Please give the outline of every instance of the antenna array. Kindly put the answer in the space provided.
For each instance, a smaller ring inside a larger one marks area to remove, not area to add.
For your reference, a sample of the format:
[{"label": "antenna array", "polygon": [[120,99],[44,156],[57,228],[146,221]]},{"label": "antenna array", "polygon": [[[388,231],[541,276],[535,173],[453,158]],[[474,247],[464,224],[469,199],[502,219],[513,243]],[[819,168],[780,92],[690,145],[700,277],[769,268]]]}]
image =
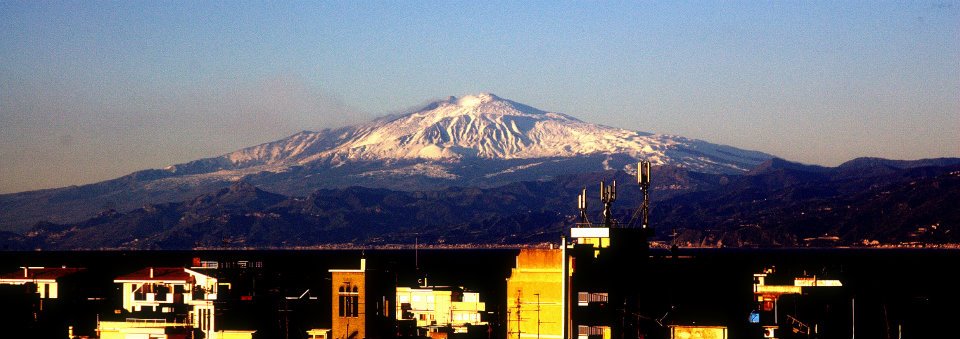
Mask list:
[{"label": "antenna array", "polygon": [[649,210],[649,191],[651,171],[651,163],[648,161],[642,161],[638,163],[637,174],[637,182],[641,189],[642,193],[642,201],[641,205],[642,221],[641,228],[646,230],[649,226],[648,220]]},{"label": "antenna array", "polygon": [[600,194],[601,200],[604,204],[603,211],[603,219],[604,225],[608,227],[612,226],[612,215],[611,210],[613,202],[617,199],[616,184],[616,180],[613,180],[612,185],[605,185],[603,181],[601,181],[600,186]]},{"label": "antenna array", "polygon": [[581,192],[578,196],[578,207],[580,214],[581,223],[589,224],[589,221],[586,212],[588,204],[587,203],[587,195],[586,188],[583,188]]}]

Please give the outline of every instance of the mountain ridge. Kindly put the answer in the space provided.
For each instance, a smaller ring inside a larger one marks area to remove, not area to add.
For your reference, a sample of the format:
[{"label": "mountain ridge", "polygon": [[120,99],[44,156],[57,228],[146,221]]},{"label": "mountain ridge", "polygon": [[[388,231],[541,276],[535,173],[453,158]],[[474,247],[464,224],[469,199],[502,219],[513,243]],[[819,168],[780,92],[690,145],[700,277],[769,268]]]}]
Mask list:
[{"label": "mountain ridge", "polygon": [[[304,197],[289,197],[265,191],[245,182],[179,202],[148,205],[126,212],[107,210],[85,221],[65,224],[39,223],[22,235],[0,232],[0,245],[7,249],[179,249],[202,248],[283,248],[293,246],[317,246],[348,243],[357,246],[381,246],[413,242],[411,234],[417,234],[421,243],[446,244],[528,244],[556,241],[564,231],[579,220],[573,201],[583,186],[595,193],[599,180],[631,182],[631,175],[619,170],[563,176],[549,181],[526,181],[485,189],[471,187],[409,192],[356,186],[318,190]],[[830,168],[823,176],[795,176],[796,168],[737,176],[690,173],[671,167],[655,167],[651,223],[661,240],[686,246],[789,247],[815,245],[822,235],[837,236],[837,245],[921,243],[960,243],[960,164],[945,166],[908,166],[893,173],[860,178],[837,175],[841,167]],[[639,203],[640,192],[636,185],[623,184],[613,213],[624,223]],[[591,204],[588,213],[591,217],[599,213],[599,204]],[[688,187],[681,191],[671,191],[680,186]]]}]

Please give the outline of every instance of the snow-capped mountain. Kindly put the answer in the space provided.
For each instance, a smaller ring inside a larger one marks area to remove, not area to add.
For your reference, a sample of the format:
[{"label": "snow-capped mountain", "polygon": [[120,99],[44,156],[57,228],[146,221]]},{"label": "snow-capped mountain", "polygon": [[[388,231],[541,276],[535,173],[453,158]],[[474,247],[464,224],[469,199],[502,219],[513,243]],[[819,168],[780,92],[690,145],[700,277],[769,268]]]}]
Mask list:
[{"label": "snow-capped mountain", "polygon": [[[697,172],[721,174],[743,174],[772,156],[677,136],[654,134],[592,124],[561,113],[548,112],[489,94],[478,94],[441,100],[409,113],[387,116],[363,124],[315,132],[305,131],[281,140],[247,148],[223,155],[157,169],[139,171],[123,177],[94,184],[0,196],[0,229],[22,230],[39,221],[65,222],[88,218],[105,209],[127,210],[150,204],[184,200],[244,181],[268,191],[291,196],[306,196],[319,189],[361,186],[408,191],[440,189],[446,187],[492,187],[522,181],[547,180],[563,175],[613,170],[635,171],[636,161],[642,159],[683,172]],[[674,180],[657,180],[659,197],[693,190],[695,185],[678,175]]]},{"label": "snow-capped mountain", "polygon": [[[695,171],[713,173],[742,173],[772,157],[766,154],[675,136],[646,133],[588,123],[564,114],[544,111],[486,93],[452,98],[431,103],[419,110],[405,114],[384,117],[365,124],[317,132],[302,132],[285,139],[244,149],[218,157],[167,167],[168,172],[183,174],[217,173],[221,175],[257,172],[282,172],[293,166],[309,166],[322,165],[336,167],[365,162],[403,163],[418,162],[398,172],[381,169],[365,174],[374,175],[394,173],[419,174],[452,178],[458,174],[438,168],[468,161],[485,160],[521,160],[523,168],[533,167],[522,160],[541,159],[558,159],[602,155],[625,155],[631,158],[650,160],[656,165],[676,165]],[[483,175],[495,175],[501,169]]]}]

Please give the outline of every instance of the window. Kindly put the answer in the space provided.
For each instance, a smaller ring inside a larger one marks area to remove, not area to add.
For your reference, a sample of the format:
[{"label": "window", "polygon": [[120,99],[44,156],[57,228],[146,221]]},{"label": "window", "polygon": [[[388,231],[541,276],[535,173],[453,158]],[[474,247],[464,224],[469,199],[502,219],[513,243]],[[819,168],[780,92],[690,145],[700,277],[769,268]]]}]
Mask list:
[{"label": "window", "polygon": [[608,302],[608,293],[604,292],[595,293],[585,292],[578,292],[577,298],[578,306],[586,306],[590,303],[604,303]]},{"label": "window", "polygon": [[337,314],[341,317],[345,317],[345,306],[346,300],[345,291],[345,287],[341,286],[339,289],[338,306],[339,314]]},{"label": "window", "polygon": [[601,302],[606,303],[608,300],[608,295],[605,291],[601,293],[591,293],[590,296],[590,302]]},{"label": "window", "polygon": [[338,299],[339,310],[338,315],[341,317],[358,317],[359,311],[359,290],[357,286],[350,286],[348,283],[341,286],[338,291],[339,296]]},{"label": "window", "polygon": [[156,294],[155,299],[155,300],[160,301],[165,301],[167,300],[167,296],[169,292],[169,286],[160,284],[162,285],[159,285],[155,286],[154,290]]},{"label": "window", "polygon": [[146,290],[145,285],[139,285],[141,286],[133,285],[134,295],[134,300],[146,300]]},{"label": "window", "polygon": [[200,313],[198,317],[200,322],[199,327],[204,330],[210,330],[210,318],[211,314],[209,309],[199,309]]},{"label": "window", "polygon": [[344,313],[347,317],[358,317],[358,312],[357,297],[355,296],[346,296],[345,308]]},{"label": "window", "polygon": [[587,336],[589,333],[589,326],[579,325],[578,328],[578,336]]},{"label": "window", "polygon": [[774,310],[774,301],[771,299],[765,299],[762,304],[762,307],[763,311],[769,312]]},{"label": "window", "polygon": [[589,329],[589,335],[594,336],[603,336],[605,331],[609,328],[605,326],[591,326]]}]

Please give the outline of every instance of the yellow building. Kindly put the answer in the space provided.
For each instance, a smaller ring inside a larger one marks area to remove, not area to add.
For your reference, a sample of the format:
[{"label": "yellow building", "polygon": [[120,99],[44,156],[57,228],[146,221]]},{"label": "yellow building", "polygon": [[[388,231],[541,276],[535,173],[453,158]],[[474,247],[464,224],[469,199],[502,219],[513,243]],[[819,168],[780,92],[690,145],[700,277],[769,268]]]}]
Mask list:
[{"label": "yellow building", "polygon": [[507,280],[507,297],[506,304],[508,308],[507,327],[507,339],[513,339],[562,339],[566,338],[564,321],[566,314],[565,294],[564,283],[565,279],[564,264],[565,253],[562,249],[521,249],[516,259],[516,264]]},{"label": "yellow building", "polygon": [[[119,321],[115,322],[107,321],[98,323],[98,331],[100,335],[100,339],[139,339],[143,338],[158,339],[188,338],[192,337],[192,325],[187,323],[151,321]],[[222,330],[211,333],[214,334],[209,338],[226,339],[251,339],[255,331],[231,330]]]},{"label": "yellow building", "polygon": [[396,287],[397,306],[395,312],[397,320],[411,320],[416,322],[416,326],[422,328],[438,328],[451,327],[454,333],[466,333],[469,325],[476,325],[487,324],[481,320],[481,312],[485,311],[485,303],[480,302],[479,292],[467,292],[458,287],[422,287],[418,288],[402,287]]},{"label": "yellow building", "polygon": [[314,328],[316,329],[311,329],[306,331],[308,336],[308,339],[330,339],[330,329]]},{"label": "yellow building", "polygon": [[152,321],[145,321],[104,321],[98,322],[97,331],[101,339],[156,338],[161,339],[182,337],[186,337],[192,332],[192,324],[180,322]]},{"label": "yellow building", "polygon": [[670,339],[727,339],[728,334],[727,332],[727,328],[723,326],[693,326],[671,325],[670,328]]}]

